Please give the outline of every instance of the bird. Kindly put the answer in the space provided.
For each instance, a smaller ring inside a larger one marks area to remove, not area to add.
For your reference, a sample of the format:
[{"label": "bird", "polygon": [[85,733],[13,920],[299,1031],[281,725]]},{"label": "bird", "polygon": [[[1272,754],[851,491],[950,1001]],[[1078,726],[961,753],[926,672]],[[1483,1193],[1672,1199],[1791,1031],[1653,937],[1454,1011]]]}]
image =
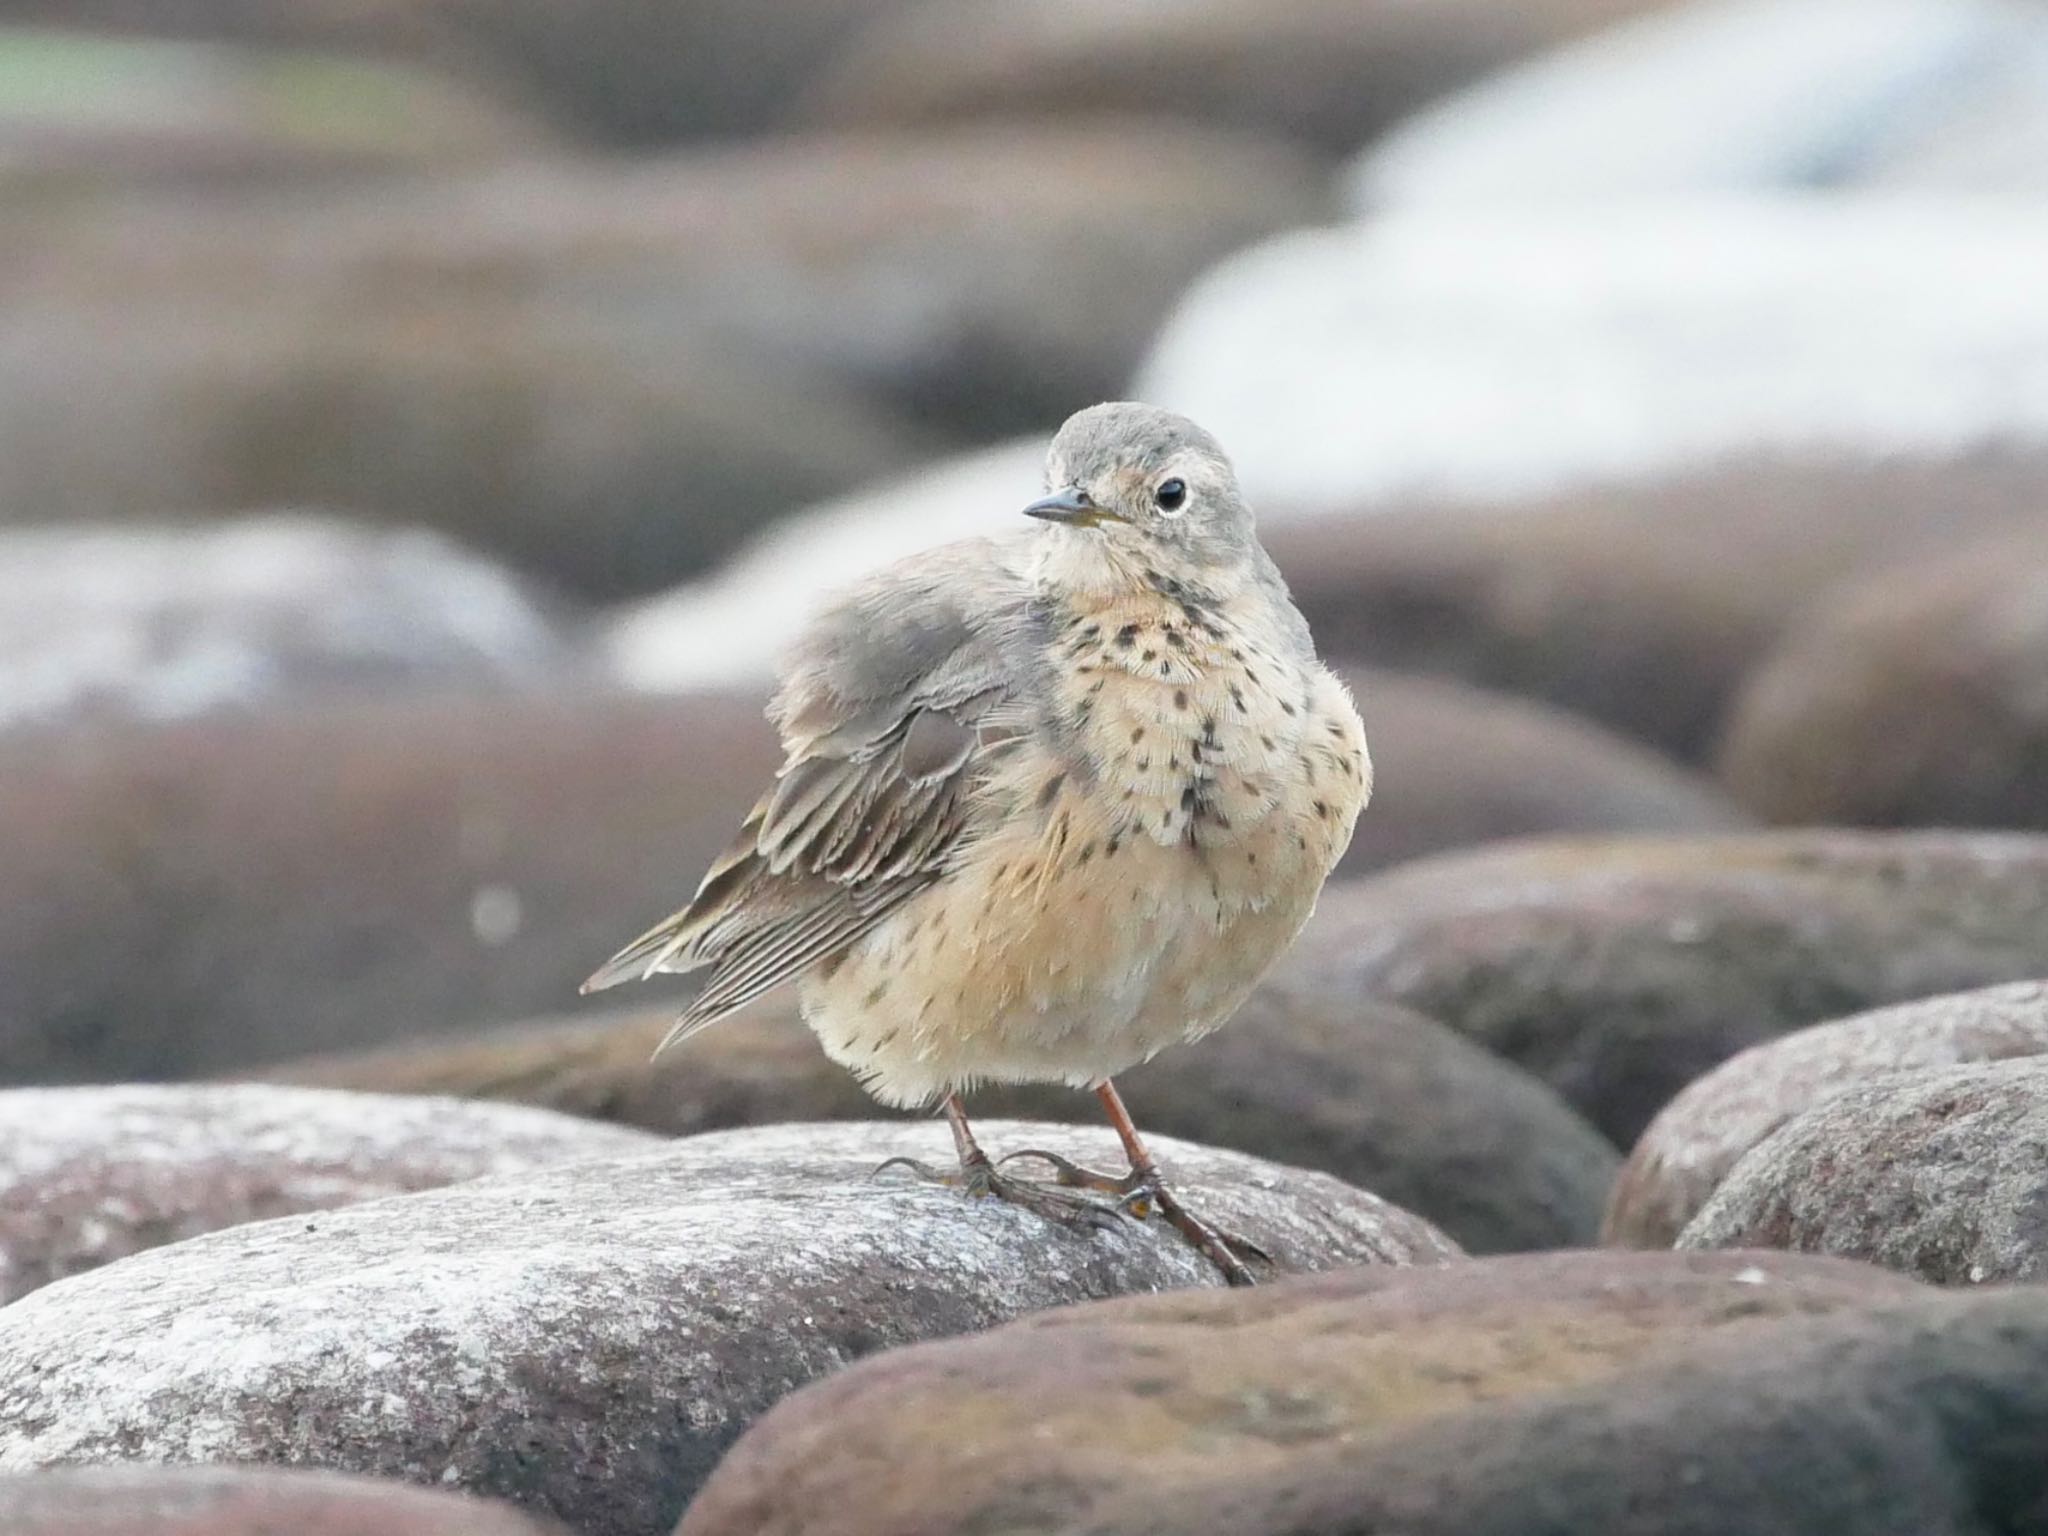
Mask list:
[{"label": "bird", "polygon": [[[1029,522],[922,552],[858,580],[819,610],[787,657],[768,711],[785,753],[779,772],[684,907],[626,946],[583,984],[585,993],[667,972],[709,971],[663,1050],[789,981],[824,1051],[886,1106],[944,1110],[955,1142],[957,1174],[894,1158],[924,1176],[1073,1225],[1161,1215],[1233,1284],[1251,1284],[1264,1251],[1187,1209],[1142,1140],[1113,1081],[1119,1073],[1223,1026],[1304,925],[1372,790],[1365,730],[1347,688],[1319,661],[1308,626],[1263,547],[1231,461],[1208,431],[1166,409],[1120,400],[1078,411],[1050,440],[1043,496],[1020,509]],[[1114,1176],[1029,1148],[992,1161],[974,1137],[962,1096],[987,1082],[1053,1082],[1096,1093],[1130,1163]],[[1040,1158],[1051,1174],[1027,1179],[1007,1165]]]}]

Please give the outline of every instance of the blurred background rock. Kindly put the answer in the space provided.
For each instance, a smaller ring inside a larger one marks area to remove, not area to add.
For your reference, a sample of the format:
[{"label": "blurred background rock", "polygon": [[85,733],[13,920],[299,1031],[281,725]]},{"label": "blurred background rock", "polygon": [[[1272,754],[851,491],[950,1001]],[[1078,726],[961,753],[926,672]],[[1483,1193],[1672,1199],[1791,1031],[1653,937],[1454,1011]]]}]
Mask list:
[{"label": "blurred background rock", "polygon": [[[223,1075],[416,1047],[561,1016],[594,960],[682,897],[774,761],[759,706],[777,652],[824,590],[859,569],[946,539],[1011,528],[1057,421],[1092,400],[1134,393],[1195,414],[1231,447],[1303,608],[1361,696],[1382,779],[1343,876],[1459,853],[1480,884],[1516,861],[1469,851],[1504,838],[1672,836],[1733,909],[1773,906],[1803,857],[1712,852],[1758,824],[2048,829],[2048,10],[2034,0],[1285,0],[1252,8],[1213,0],[670,0],[321,0],[286,8],[240,0],[0,0],[0,844],[0,1080],[22,1083]],[[1704,979],[1670,981],[1682,1069],[1643,1073],[1583,1015],[1500,1038],[1470,985],[1378,977],[1368,893],[1334,896],[1312,953],[1261,1016],[1315,1019],[1323,1051],[1349,1008],[1364,1051],[1390,997],[1529,1069],[1621,1141],[1694,1071],[1782,1028],[1915,992],[1918,980],[1791,977],[1758,1017],[1705,1023]],[[1985,962],[1929,968],[1930,988],[2025,973],[2032,929]]]}]

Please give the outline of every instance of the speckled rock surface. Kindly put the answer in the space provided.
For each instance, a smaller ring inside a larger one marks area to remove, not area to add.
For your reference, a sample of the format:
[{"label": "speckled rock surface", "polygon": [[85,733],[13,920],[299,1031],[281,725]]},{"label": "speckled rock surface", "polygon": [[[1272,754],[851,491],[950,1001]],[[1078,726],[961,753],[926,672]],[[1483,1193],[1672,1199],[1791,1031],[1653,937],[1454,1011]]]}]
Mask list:
[{"label": "speckled rock surface", "polygon": [[[884,1347],[980,1329],[1050,1305],[1137,1291],[1222,1283],[1208,1264],[1156,1223],[1098,1232],[1057,1228],[1030,1214],[870,1170],[892,1153],[943,1158],[950,1138],[936,1123],[785,1126],[697,1137],[649,1157],[598,1161],[387,1200],[327,1214],[310,1234],[299,1219],[243,1227],[150,1252],[44,1289],[0,1311],[0,1471],[126,1459],[287,1461],[501,1495],[602,1536],[663,1534],[728,1444],[754,1418],[794,1387]],[[1457,1256],[1455,1245],[1421,1220],[1323,1176],[1162,1139],[1154,1146],[1190,1204],[1259,1242],[1289,1272],[1375,1262],[1434,1263]],[[978,1128],[994,1153],[1039,1143],[1089,1161],[1111,1158],[1110,1134],[994,1121]]]},{"label": "speckled rock surface", "polygon": [[267,1086],[123,1086],[0,1091],[0,1304],[48,1283],[142,1250],[225,1227],[583,1158],[628,1155],[660,1146],[657,1137],[521,1106]]},{"label": "speckled rock surface", "polygon": [[[1590,1244],[1619,1160],[1613,1146],[1544,1085],[1441,1025],[1400,1007],[1286,989],[1283,965],[1224,1030],[1121,1075],[1117,1082],[1141,1127],[1326,1172],[1424,1216],[1474,1253]],[[792,1120],[867,1119],[884,1114],[845,1071],[826,1059],[786,996],[764,1001],[655,1060],[652,1053],[674,1020],[673,1005],[622,1010],[597,1018],[510,1026],[466,1038],[286,1064],[267,1075],[277,1079],[385,1092],[471,1095],[525,1102],[676,1134]],[[991,1085],[968,1095],[972,1112],[1101,1125],[1094,1096],[1060,1087]]]},{"label": "speckled rock surface", "polygon": [[1656,1112],[1685,1085],[1740,1050],[1800,1027],[1880,1005],[2048,974],[2048,838],[2020,835],[1810,831],[1703,838],[1567,840],[1510,845],[1435,858],[1328,890],[1289,962],[1289,973],[1332,995],[1385,997],[1431,1015],[1547,1081],[1619,1145],[1631,1145]]},{"label": "speckled rock surface", "polygon": [[1631,1153],[1610,1199],[1603,1227],[1606,1241],[1634,1247],[1668,1247],[1741,1157],[1779,1127],[1810,1110],[1826,1095],[1887,1074],[2048,1053],[2048,984],[2025,982],[1909,1003],[1817,1026],[1744,1051],[1683,1090],[1655,1119]]},{"label": "speckled rock surface", "polygon": [[1711,1333],[1691,1346],[1599,1380],[1473,1406],[1358,1444],[1340,1444],[1288,1460],[1270,1474],[1248,1474],[1221,1462],[1165,1491],[1146,1481],[1084,1528],[1090,1536],[1348,1536],[1395,1532],[1405,1536],[1716,1536],[1737,1532],[1781,1536],[2000,1536],[2039,1531],[2048,1484],[2038,1450],[2048,1425],[2048,1293],[2030,1286],[1994,1293],[1925,1297]]},{"label": "speckled rock surface", "polygon": [[0,1478],[0,1514],[7,1536],[293,1536],[560,1536],[561,1526],[499,1504],[366,1479],[292,1469],[218,1466],[168,1467],[136,1465],[63,1470]]},{"label": "speckled rock surface", "polygon": [[1583,1252],[1476,1261],[1433,1273],[1348,1270],[1241,1293],[1140,1298],[1058,1310],[981,1336],[892,1353],[792,1395],[741,1440],[691,1508],[680,1536],[897,1536],[906,1532],[1093,1530],[1095,1516],[1228,1468],[1229,1477],[1283,1481],[1290,1467],[1437,1416],[1595,1380],[1716,1332],[1734,1336],[1776,1317],[1814,1315],[1913,1294],[1916,1287],[1867,1267],[1780,1255],[1623,1255]]},{"label": "speckled rock surface", "polygon": [[1901,1073],[1840,1091],[1776,1131],[1739,1160],[1677,1239],[1687,1249],[1772,1247],[1861,1258],[1937,1283],[1959,1284],[2038,1279],[2048,1270],[2048,1060],[2038,1057]]},{"label": "speckled rock surface", "polygon": [[1723,779],[1745,803],[1775,823],[1888,826],[2048,827],[2048,542],[2037,529],[2025,537],[1984,540],[1911,571],[1890,571],[1843,589],[1791,631],[1748,680],[1732,707],[1719,763]]}]

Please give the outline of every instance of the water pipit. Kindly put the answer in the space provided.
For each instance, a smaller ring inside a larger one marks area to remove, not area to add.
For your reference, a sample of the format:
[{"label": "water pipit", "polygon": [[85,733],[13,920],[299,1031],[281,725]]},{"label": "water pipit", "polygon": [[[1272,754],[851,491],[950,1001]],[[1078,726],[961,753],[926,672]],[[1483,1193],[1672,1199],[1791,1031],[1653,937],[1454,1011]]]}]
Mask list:
[{"label": "water pipit", "polygon": [[[866,577],[821,613],[795,648],[770,708],[787,760],[688,906],[623,949],[584,988],[708,966],[708,980],[664,1044],[686,1037],[788,980],[823,1048],[886,1105],[942,1105],[959,1152],[959,1174],[927,1175],[1073,1223],[1159,1213],[1237,1284],[1259,1251],[1188,1212],[1163,1179],[1112,1085],[1115,1074],[1222,1026],[1306,921],[1371,789],[1363,727],[1345,689],[1318,661],[1308,629],[1261,544],[1231,465],[1212,437],[1184,418],[1140,404],[1110,403],[1079,412],[1052,441],[1046,497],[1022,509],[1037,525],[932,550]],[[1052,1180],[1008,1174],[975,1143],[960,1095],[988,1081],[1054,1081],[1097,1092],[1129,1157],[1129,1172],[1111,1177],[1041,1152]]]}]

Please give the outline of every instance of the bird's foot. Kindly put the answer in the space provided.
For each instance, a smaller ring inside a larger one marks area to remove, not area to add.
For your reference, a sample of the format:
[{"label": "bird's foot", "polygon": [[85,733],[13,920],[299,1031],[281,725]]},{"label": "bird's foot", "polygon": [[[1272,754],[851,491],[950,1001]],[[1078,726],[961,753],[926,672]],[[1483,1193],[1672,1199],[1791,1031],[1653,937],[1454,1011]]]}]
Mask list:
[{"label": "bird's foot", "polygon": [[984,1155],[967,1162],[958,1170],[945,1171],[904,1155],[888,1159],[874,1170],[874,1177],[895,1168],[906,1169],[923,1181],[957,1189],[975,1198],[992,1198],[1011,1204],[1062,1225],[1114,1229],[1130,1214],[1120,1203],[1106,1204],[1061,1181],[1051,1183],[1014,1177],[1000,1172]]},{"label": "bird's foot", "polygon": [[1249,1239],[1203,1220],[1185,1207],[1160,1178],[1157,1168],[1138,1166],[1119,1177],[1084,1167],[1058,1154],[1038,1149],[1022,1149],[999,1159],[1003,1164],[1019,1158],[1038,1158],[1053,1168],[1058,1185],[1115,1196],[1119,1209],[1141,1221],[1156,1212],[1175,1228],[1183,1239],[1212,1262],[1231,1286],[1249,1286],[1256,1283],[1246,1261],[1273,1265],[1271,1254]]}]

